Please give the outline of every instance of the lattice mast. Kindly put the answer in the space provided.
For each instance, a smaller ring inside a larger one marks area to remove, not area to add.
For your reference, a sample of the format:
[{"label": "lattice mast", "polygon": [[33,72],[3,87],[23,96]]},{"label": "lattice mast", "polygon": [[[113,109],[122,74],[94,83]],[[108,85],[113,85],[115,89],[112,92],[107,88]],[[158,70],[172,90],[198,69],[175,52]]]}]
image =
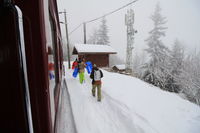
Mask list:
[{"label": "lattice mast", "polygon": [[125,68],[126,66],[126,72],[131,73],[132,73],[133,58],[132,55],[133,50],[134,36],[135,31],[133,27],[134,21],[134,12],[131,8],[127,10],[127,14],[125,16],[125,24],[127,27],[127,42],[126,57],[126,63]]}]

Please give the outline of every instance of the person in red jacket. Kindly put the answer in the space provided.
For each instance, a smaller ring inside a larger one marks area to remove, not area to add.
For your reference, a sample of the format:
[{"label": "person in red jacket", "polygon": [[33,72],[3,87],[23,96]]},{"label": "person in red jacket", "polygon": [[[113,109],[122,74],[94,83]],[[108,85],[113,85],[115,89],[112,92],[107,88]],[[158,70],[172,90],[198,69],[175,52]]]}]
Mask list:
[{"label": "person in red jacket", "polygon": [[54,63],[52,62],[51,61],[48,65],[49,72],[49,76],[50,80],[54,79],[55,78],[54,69]]},{"label": "person in red jacket", "polygon": [[77,57],[76,59],[73,63],[72,65],[72,69],[74,69],[78,66],[78,62]]}]

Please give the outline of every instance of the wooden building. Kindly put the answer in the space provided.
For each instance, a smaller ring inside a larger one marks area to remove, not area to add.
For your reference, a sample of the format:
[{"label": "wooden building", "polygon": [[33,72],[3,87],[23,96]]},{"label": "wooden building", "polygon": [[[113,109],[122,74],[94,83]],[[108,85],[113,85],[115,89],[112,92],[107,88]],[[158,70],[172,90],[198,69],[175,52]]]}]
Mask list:
[{"label": "wooden building", "polygon": [[75,44],[74,48],[73,49],[73,55],[78,55],[78,58],[85,58],[86,61],[90,61],[93,63],[91,64],[95,64],[99,67],[109,67],[109,55],[111,54],[115,54],[117,53],[111,46],[107,45],[91,44]]},{"label": "wooden building", "polygon": [[125,72],[125,64],[120,64],[122,65],[114,65],[112,68],[114,72],[118,72],[121,73]]}]

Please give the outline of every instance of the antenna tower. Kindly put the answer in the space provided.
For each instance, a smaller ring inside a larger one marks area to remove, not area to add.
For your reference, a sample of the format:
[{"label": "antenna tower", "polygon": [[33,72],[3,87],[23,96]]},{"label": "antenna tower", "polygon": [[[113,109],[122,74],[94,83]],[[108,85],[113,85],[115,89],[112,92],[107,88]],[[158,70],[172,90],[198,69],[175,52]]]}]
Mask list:
[{"label": "antenna tower", "polygon": [[131,8],[127,10],[127,14],[125,16],[125,24],[127,27],[127,42],[126,57],[126,63],[125,68],[126,66],[126,72],[128,73],[132,73],[133,58],[132,55],[133,47],[134,39],[134,35],[135,31],[133,27],[134,21],[134,13],[133,8],[132,10]]}]

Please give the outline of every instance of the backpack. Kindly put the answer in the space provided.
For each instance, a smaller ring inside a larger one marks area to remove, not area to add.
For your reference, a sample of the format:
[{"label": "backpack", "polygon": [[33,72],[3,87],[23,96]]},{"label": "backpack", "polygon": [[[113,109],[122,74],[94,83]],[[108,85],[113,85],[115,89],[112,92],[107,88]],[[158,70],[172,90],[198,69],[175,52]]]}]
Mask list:
[{"label": "backpack", "polygon": [[100,81],[101,79],[101,74],[100,70],[94,70],[94,81]]}]

